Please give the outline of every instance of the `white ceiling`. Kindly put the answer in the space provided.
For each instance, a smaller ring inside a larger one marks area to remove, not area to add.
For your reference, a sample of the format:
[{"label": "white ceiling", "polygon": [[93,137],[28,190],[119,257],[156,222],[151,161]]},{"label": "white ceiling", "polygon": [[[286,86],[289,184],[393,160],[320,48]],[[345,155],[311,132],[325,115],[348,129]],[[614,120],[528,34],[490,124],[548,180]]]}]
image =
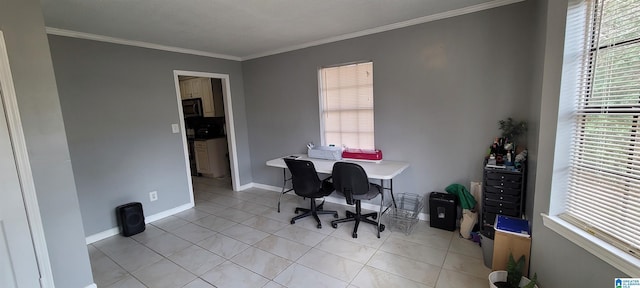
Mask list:
[{"label": "white ceiling", "polygon": [[524,0],[180,0],[41,0],[48,33],[121,43],[239,60],[248,59],[393,29],[509,4]]}]

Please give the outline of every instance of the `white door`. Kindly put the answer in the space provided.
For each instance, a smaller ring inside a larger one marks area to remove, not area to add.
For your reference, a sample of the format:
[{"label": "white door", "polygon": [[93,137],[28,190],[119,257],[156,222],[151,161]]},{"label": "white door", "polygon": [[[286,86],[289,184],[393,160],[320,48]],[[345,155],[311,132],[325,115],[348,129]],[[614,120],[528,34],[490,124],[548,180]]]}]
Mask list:
[{"label": "white door", "polygon": [[40,275],[36,259],[33,242],[25,208],[23,196],[8,128],[5,107],[3,103],[2,87],[0,87],[0,210],[0,287],[6,288],[21,287],[40,287]]}]

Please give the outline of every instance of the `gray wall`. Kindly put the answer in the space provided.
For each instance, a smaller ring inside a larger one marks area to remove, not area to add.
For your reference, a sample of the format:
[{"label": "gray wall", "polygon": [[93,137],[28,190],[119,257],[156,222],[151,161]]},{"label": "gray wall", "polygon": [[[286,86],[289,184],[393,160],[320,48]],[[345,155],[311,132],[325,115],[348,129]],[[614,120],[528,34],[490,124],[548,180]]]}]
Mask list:
[{"label": "gray wall", "polygon": [[4,34],[22,122],[41,215],[55,283],[56,287],[85,287],[93,282],[83,229],[63,122],[49,48],[44,30],[44,23],[39,0],[0,0],[0,29]]},{"label": "gray wall", "polygon": [[540,287],[611,287],[615,277],[625,277],[625,274],[618,270],[544,226],[540,213],[548,213],[553,169],[556,128],[558,116],[558,104],[562,67],[564,39],[564,31],[567,7],[567,1],[535,0],[536,10],[536,46],[544,52],[541,57],[537,53],[535,71],[537,75],[534,79],[538,82],[538,87],[535,91],[541,93],[531,100],[531,116],[532,138],[537,139],[537,146],[531,146],[531,159],[535,160],[536,171],[534,180],[535,194],[533,217],[532,246],[530,272],[537,272],[540,282]]},{"label": "gray wall", "polygon": [[[179,123],[178,104],[173,75],[173,70],[183,70],[229,74],[237,142],[241,185],[251,182],[241,66],[239,62],[148,49],[58,36],[49,36],[49,40],[67,133],[85,231],[88,236],[117,226],[114,211],[116,206],[133,201],[142,202],[145,215],[152,215],[190,202],[181,134],[171,134],[171,123]],[[149,191],[158,191],[158,200],[150,203],[148,195]]]},{"label": "gray wall", "polygon": [[254,182],[276,186],[281,185],[281,171],[266,166],[264,161],[295,152],[304,152],[306,142],[320,143],[318,86],[317,73],[318,67],[362,60],[373,60],[374,70],[375,139],[377,149],[382,149],[385,159],[410,161],[410,168],[393,180],[397,192],[425,193],[444,190],[451,183],[461,183],[468,187],[470,181],[480,181],[483,158],[494,137],[499,135],[498,120],[511,116],[520,119],[528,118],[528,108],[524,106],[530,96],[531,74],[530,65],[532,49],[529,40],[531,35],[530,12],[526,2],[452,18],[243,62],[253,177]]}]

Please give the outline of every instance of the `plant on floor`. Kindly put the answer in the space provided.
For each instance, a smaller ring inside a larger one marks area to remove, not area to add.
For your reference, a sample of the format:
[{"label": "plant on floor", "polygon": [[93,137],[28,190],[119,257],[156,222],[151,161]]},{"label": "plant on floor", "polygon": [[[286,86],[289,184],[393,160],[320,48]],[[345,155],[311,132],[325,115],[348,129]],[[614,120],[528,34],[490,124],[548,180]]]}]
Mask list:
[{"label": "plant on floor", "polygon": [[521,281],[524,267],[525,265],[525,257],[523,254],[516,262],[512,254],[510,254],[507,266],[507,277],[506,282],[495,282],[494,285],[499,288],[531,288],[535,287],[537,280],[537,273],[533,276],[529,283],[521,287],[519,285]]}]

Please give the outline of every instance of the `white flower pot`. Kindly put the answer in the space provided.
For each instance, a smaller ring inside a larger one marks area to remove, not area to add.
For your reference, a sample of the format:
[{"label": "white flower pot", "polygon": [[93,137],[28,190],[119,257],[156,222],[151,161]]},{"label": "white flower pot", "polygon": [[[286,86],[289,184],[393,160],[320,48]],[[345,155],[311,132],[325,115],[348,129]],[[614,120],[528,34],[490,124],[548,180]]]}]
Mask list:
[{"label": "white flower pot", "polygon": [[[507,281],[507,271],[503,271],[499,270],[500,271],[494,271],[490,273],[488,277],[489,283],[489,287],[492,288],[497,288],[497,286],[493,284],[496,282]],[[522,287],[530,282],[530,279],[527,278],[523,276],[519,284],[519,287]],[[533,287],[538,288],[537,284]]]}]

